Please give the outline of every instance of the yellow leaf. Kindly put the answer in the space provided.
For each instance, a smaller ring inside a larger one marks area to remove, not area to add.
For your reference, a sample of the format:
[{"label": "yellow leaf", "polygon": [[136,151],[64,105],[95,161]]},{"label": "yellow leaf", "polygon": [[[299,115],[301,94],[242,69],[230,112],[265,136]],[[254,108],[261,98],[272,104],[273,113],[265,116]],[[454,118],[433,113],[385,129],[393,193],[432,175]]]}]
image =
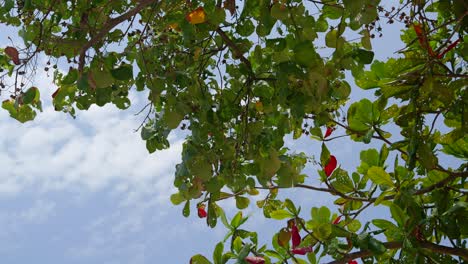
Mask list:
[{"label": "yellow leaf", "polygon": [[206,14],[203,8],[204,7],[199,7],[188,14],[187,13],[186,19],[187,19],[189,23],[194,24],[192,25],[203,23],[206,21]]},{"label": "yellow leaf", "polygon": [[178,24],[179,23],[171,23],[173,24],[169,24],[168,28],[173,30],[176,31],[180,32],[181,30]]}]

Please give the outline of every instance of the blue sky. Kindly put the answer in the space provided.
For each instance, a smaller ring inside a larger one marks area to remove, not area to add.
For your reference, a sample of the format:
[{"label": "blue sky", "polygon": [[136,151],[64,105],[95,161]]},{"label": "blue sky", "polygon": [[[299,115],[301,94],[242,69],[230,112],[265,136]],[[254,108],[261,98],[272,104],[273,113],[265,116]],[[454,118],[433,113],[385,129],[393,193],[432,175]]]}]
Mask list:
[{"label": "blue sky", "polygon": [[[169,196],[176,191],[172,185],[174,168],[180,159],[182,136],[175,133],[171,134],[171,148],[151,155],[147,153],[144,143],[133,130],[139,126],[143,116],[135,116],[144,102],[145,94],[131,94],[133,106],[124,112],[112,106],[92,107],[89,111],[77,113],[77,118],[53,111],[49,99],[56,88],[51,79],[43,71],[39,71],[34,84],[41,89],[45,110],[32,122],[21,124],[8,117],[7,111],[0,111],[0,253],[3,263],[11,264],[34,263],[87,263],[91,264],[122,263],[146,264],[151,263],[187,263],[192,255],[200,253],[210,257],[215,244],[223,238],[226,231],[221,224],[213,230],[196,216],[194,207],[190,218],[184,218],[181,213],[182,208],[170,205]],[[329,149],[338,159],[341,166],[347,169],[355,169],[359,160],[359,151],[372,147],[380,148],[380,143],[368,145],[353,143],[345,138],[329,144]],[[293,197],[302,205],[305,212],[309,212],[310,207],[325,205],[336,211],[332,198],[324,194],[301,190],[285,191],[283,197]],[[400,48],[398,26],[386,28],[384,37],[373,41],[377,60],[393,56],[392,52]],[[245,213],[253,214],[246,225],[259,231],[261,240],[265,243],[282,224],[278,221],[264,219],[254,207],[249,207]],[[321,143],[304,138],[297,141],[287,140],[288,145],[294,150],[317,155]],[[15,37],[15,31],[3,30],[0,46],[10,45],[7,36]],[[305,170],[310,177],[307,182],[317,184],[316,168],[309,167]],[[359,90],[353,85],[352,100],[373,95]],[[234,201],[225,201],[224,205],[229,217],[236,213]],[[382,211],[370,211],[371,215],[387,213]],[[336,130],[336,134],[344,134],[343,130]]]}]

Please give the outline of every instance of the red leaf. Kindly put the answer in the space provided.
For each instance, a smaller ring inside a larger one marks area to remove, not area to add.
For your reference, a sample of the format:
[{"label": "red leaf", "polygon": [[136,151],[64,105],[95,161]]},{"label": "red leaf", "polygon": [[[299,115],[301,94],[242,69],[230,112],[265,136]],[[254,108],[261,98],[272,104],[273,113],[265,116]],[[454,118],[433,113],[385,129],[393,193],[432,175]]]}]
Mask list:
[{"label": "red leaf", "polygon": [[264,258],[260,257],[251,256],[247,256],[244,260],[251,264],[264,264],[265,262]]},{"label": "red leaf", "polygon": [[341,219],[341,216],[338,216],[332,223],[335,225],[340,223]]},{"label": "red leaf", "polygon": [[328,177],[330,176],[337,166],[337,161],[335,157],[336,156],[331,155],[329,160],[324,169],[325,173],[327,176]]},{"label": "red leaf", "polygon": [[197,209],[198,209],[198,215],[200,218],[204,218],[207,217],[207,213],[205,209],[205,205],[204,204],[200,204],[202,205],[199,205]]},{"label": "red leaf", "polygon": [[294,223],[291,229],[291,233],[292,247],[293,249],[297,247],[301,243],[301,239],[298,228],[297,227]]},{"label": "red leaf", "polygon": [[294,254],[301,255],[305,255],[306,253],[313,252],[313,250],[312,246],[308,246],[310,247],[300,248],[296,248],[291,250],[291,253]]},{"label": "red leaf", "polygon": [[21,64],[19,58],[19,54],[16,48],[7,46],[4,50],[5,54],[9,56],[16,65],[20,65]]},{"label": "red leaf", "polygon": [[454,48],[460,41],[460,39],[457,39],[457,40],[448,46],[446,50],[445,50],[436,57],[439,59],[443,58],[445,54]]},{"label": "red leaf", "polygon": [[350,260],[352,261],[348,261],[348,264],[358,264],[358,262],[354,260]]},{"label": "red leaf", "polygon": [[328,127],[327,126],[326,134],[325,132],[324,138],[326,138],[331,135],[334,130],[334,128]]}]

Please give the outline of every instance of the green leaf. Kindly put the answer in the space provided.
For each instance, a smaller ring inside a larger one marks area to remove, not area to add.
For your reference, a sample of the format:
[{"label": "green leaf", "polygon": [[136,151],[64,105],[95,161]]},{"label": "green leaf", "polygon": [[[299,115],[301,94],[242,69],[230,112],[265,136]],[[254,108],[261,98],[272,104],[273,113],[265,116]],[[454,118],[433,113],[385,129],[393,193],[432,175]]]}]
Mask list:
[{"label": "green leaf", "polygon": [[245,257],[247,257],[250,252],[251,246],[251,245],[247,243],[248,244],[245,244],[239,252],[238,259],[237,257],[238,262],[240,262],[244,261]]},{"label": "green leaf", "polygon": [[374,56],[374,52],[362,49],[358,49],[354,51],[353,56],[357,61],[364,64],[368,64],[372,63]]},{"label": "green leaf", "polygon": [[386,160],[389,154],[389,150],[386,144],[383,144],[379,153],[379,166],[384,166]]},{"label": "green leaf", "polygon": [[190,215],[190,200],[187,200],[184,206],[183,211],[183,216],[185,217],[189,217]]},{"label": "green leaf", "polygon": [[125,64],[115,69],[112,69],[110,72],[112,76],[113,77],[117,80],[123,81],[127,81],[132,79],[133,77],[133,68],[131,65]]},{"label": "green leaf", "polygon": [[308,41],[300,43],[294,47],[294,54],[296,62],[304,66],[312,66],[316,64],[317,62],[318,57],[312,42]]},{"label": "green leaf", "polygon": [[332,48],[336,48],[337,44],[338,34],[337,30],[330,30],[326,35],[325,40],[326,46]]},{"label": "green leaf", "polygon": [[330,153],[328,149],[325,144],[326,143],[322,143],[321,150],[320,161],[322,165],[323,165],[327,164],[330,158]]},{"label": "green leaf", "polygon": [[232,243],[232,247],[234,251],[238,253],[242,250],[243,246],[242,245],[242,241],[241,237],[237,236]]},{"label": "green leaf", "polygon": [[78,78],[78,70],[71,67],[67,75],[61,80],[60,84],[63,85],[68,85],[72,84],[76,82]]},{"label": "green leaf", "polygon": [[288,11],[286,7],[278,3],[275,3],[271,8],[271,16],[279,20],[284,20],[288,19]]},{"label": "green leaf", "polygon": [[194,256],[190,259],[190,264],[211,264],[211,262],[206,258],[202,255],[199,254]]},{"label": "green leaf", "polygon": [[376,255],[380,255],[386,252],[387,250],[383,244],[383,243],[379,241],[374,238],[370,238],[368,243],[368,247],[371,252]]},{"label": "green leaf", "polygon": [[241,211],[239,212],[235,215],[231,221],[230,227],[231,226],[235,229],[239,227],[241,223],[242,217],[242,213]]},{"label": "green leaf", "polygon": [[392,231],[398,229],[398,227],[391,222],[387,220],[381,219],[375,219],[371,222],[377,227],[383,229]]},{"label": "green leaf", "polygon": [[278,220],[289,219],[294,217],[294,215],[286,210],[280,209],[281,210],[276,210],[271,212],[270,214],[271,218]]},{"label": "green leaf", "polygon": [[32,87],[25,91],[22,97],[23,104],[30,104],[34,102],[38,102],[40,98],[40,93],[38,88],[36,87]]},{"label": "green leaf", "polygon": [[382,167],[372,166],[367,172],[367,176],[376,184],[381,185],[385,185],[391,187],[395,186],[390,176]]},{"label": "green leaf", "polygon": [[330,223],[321,223],[323,224],[319,224],[317,227],[313,228],[313,232],[314,234],[318,239],[323,241],[324,240],[328,239],[332,232],[332,224]]},{"label": "green leaf", "polygon": [[4,3],[3,10],[4,8],[5,13],[11,12],[10,11],[14,6],[14,2],[16,1],[12,0],[5,0]]},{"label": "green leaf", "polygon": [[347,227],[349,231],[354,233],[358,231],[361,227],[361,222],[356,219],[353,220],[347,224]]},{"label": "green leaf", "polygon": [[347,172],[347,171],[344,170],[340,168],[336,169],[333,175],[333,179],[331,181],[332,186],[337,190],[343,193],[348,193],[353,191],[354,190],[354,186]]},{"label": "green leaf", "polygon": [[397,205],[393,203],[393,204],[390,205],[390,210],[392,217],[398,224],[401,227],[405,226],[405,224],[408,218],[407,214]]},{"label": "green leaf", "polygon": [[[363,30],[360,32],[362,36],[361,40],[361,44],[364,48],[368,50],[372,50],[371,40],[370,35],[368,30]],[[356,1],[351,1],[354,2]]]},{"label": "green leaf", "polygon": [[438,158],[437,158],[428,144],[420,144],[417,151],[419,158],[419,162],[427,169],[432,169],[436,167],[438,163]]},{"label": "green leaf", "polygon": [[361,101],[353,103],[348,110],[348,122],[351,129],[355,131],[366,131],[372,128],[376,123],[377,125],[380,117],[380,112],[377,107],[373,105],[371,101],[367,99],[362,99]]},{"label": "green leaf", "polygon": [[183,120],[184,116],[176,111],[166,111],[164,115],[163,119],[169,129],[173,129],[177,128],[182,120]]},{"label": "green leaf", "polygon": [[240,196],[236,196],[235,198],[236,202],[236,207],[241,210],[247,208],[249,206],[250,200],[248,198]]},{"label": "green leaf", "polygon": [[216,226],[217,222],[217,212],[216,207],[217,207],[215,203],[211,201],[208,203],[208,207],[207,224],[212,228]]},{"label": "green leaf", "polygon": [[179,205],[180,204],[186,200],[181,193],[177,192],[179,193],[172,194],[170,198],[171,202],[175,205]]},{"label": "green leaf", "polygon": [[285,199],[285,202],[284,203],[286,207],[291,213],[295,214],[299,213],[298,212],[293,202],[289,199]]},{"label": "green leaf", "polygon": [[314,252],[311,252],[307,254],[307,258],[310,264],[315,264],[317,263],[316,256]]},{"label": "green leaf", "polygon": [[214,264],[224,264],[223,261],[223,256],[224,244],[221,242],[219,242],[216,246],[214,251],[213,254],[213,258]]},{"label": "green leaf", "polygon": [[331,212],[330,211],[327,207],[323,206],[319,208],[317,208],[315,207],[311,209],[311,216],[313,221],[320,223],[330,223]]},{"label": "green leaf", "polygon": [[222,222],[227,229],[232,229],[232,228],[229,223],[225,214],[224,210],[219,206],[217,208],[217,214],[220,218]]},{"label": "green leaf", "polygon": [[99,70],[88,73],[89,77],[90,75],[89,79],[91,79],[91,82],[94,82],[97,89],[98,88],[104,88],[109,87],[114,83],[114,79],[112,77],[111,73],[107,72],[109,71],[102,70]]}]

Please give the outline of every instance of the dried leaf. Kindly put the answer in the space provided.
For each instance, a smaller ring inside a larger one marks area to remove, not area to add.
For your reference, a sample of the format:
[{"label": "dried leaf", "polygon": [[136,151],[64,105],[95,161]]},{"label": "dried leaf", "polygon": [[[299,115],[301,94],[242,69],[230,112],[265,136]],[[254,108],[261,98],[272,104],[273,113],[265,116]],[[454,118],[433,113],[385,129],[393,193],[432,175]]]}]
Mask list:
[{"label": "dried leaf", "polygon": [[15,65],[19,65],[21,64],[20,62],[18,50],[16,48],[8,46],[9,47],[6,47],[4,51],[6,55],[7,55],[11,58]]},{"label": "dried leaf", "polygon": [[231,15],[234,15],[236,11],[236,5],[235,0],[225,0],[224,3],[224,8],[229,11]]}]

